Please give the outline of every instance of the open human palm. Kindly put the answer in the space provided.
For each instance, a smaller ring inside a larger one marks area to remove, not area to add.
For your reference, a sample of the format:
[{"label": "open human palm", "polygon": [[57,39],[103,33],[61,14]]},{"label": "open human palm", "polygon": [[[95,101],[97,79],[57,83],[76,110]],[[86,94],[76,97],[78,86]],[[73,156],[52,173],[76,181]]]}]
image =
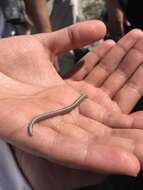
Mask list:
[{"label": "open human palm", "polygon": [[[99,22],[92,22],[80,24],[52,34],[46,34],[8,39],[1,41],[1,48],[7,51],[1,51],[0,80],[1,89],[0,102],[1,115],[0,120],[1,125],[0,132],[1,138],[15,145],[23,150],[47,159],[56,163],[73,168],[106,173],[123,173],[135,176],[139,169],[139,163],[138,159],[141,160],[140,148],[137,144],[134,138],[125,136],[121,131],[117,134],[110,127],[131,127],[134,119],[122,113],[119,107],[100,89],[95,88],[86,82],[78,82],[71,80],[66,82],[62,80],[53,67],[52,63],[55,55],[63,51],[79,47],[85,45],[101,38],[105,34],[104,26]],[[29,137],[27,133],[27,126],[32,117],[40,113],[52,111],[70,104],[77,99],[81,92],[88,95],[90,99],[84,100],[79,107],[74,110],[70,113],[62,116],[58,116],[41,122],[35,125],[33,133],[33,137]],[[141,33],[138,38],[136,34],[131,44],[131,48],[140,39]],[[105,48],[104,54],[106,54],[112,45],[103,44]],[[89,81],[89,77],[93,76],[91,72],[90,75],[81,79],[85,78],[85,81]],[[100,27],[96,32],[92,29]],[[75,175],[77,171],[70,170]],[[60,171],[65,170],[64,166]],[[12,48],[9,48],[10,44],[12,44]],[[77,75],[81,77],[81,72]],[[47,161],[48,166],[51,163]],[[143,143],[140,140],[140,145]],[[136,155],[132,154],[133,151]]]}]

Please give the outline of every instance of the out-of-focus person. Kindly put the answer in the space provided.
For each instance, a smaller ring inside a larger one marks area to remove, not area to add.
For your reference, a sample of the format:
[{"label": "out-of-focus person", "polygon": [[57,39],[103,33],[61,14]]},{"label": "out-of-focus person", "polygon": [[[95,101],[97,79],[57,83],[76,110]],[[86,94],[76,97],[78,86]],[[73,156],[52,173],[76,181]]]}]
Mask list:
[{"label": "out-of-focus person", "polygon": [[109,29],[112,39],[116,40],[115,41],[119,40],[122,36],[132,29],[135,28],[143,29],[143,16],[142,5],[142,1],[138,0],[137,1],[129,0],[107,0],[108,19]]},{"label": "out-of-focus person", "polygon": [[27,30],[29,25],[25,10],[24,1],[22,0],[4,0],[6,1],[0,0],[0,37],[5,37],[12,36],[16,35],[25,34]]},{"label": "out-of-focus person", "polygon": [[49,15],[47,4],[47,1],[45,0],[24,0],[26,12],[29,18],[32,22],[33,26],[35,27],[35,31],[34,31],[35,33],[46,32],[51,32],[52,30],[51,24],[50,20]]}]

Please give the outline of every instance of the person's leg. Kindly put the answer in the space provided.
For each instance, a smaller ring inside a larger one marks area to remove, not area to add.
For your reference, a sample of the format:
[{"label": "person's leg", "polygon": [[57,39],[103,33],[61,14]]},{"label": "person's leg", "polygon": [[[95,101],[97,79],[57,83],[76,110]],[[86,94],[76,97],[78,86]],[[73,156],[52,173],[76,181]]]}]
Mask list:
[{"label": "person's leg", "polygon": [[66,1],[60,0],[55,0],[54,3],[52,12],[50,17],[51,19],[52,26],[54,31],[65,27],[70,25],[73,24],[73,7],[69,0],[64,0]]}]

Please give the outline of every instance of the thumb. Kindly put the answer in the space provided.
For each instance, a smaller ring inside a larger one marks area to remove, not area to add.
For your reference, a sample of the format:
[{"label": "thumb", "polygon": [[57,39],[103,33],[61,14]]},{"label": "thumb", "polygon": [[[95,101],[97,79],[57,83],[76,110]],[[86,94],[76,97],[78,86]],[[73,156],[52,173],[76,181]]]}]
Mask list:
[{"label": "thumb", "polygon": [[79,48],[97,41],[104,37],[106,33],[106,28],[103,22],[94,20],[96,21],[91,20],[93,21],[87,21],[75,24],[55,32],[42,34],[37,35],[37,36],[40,40],[51,52],[56,54],[73,49]]}]

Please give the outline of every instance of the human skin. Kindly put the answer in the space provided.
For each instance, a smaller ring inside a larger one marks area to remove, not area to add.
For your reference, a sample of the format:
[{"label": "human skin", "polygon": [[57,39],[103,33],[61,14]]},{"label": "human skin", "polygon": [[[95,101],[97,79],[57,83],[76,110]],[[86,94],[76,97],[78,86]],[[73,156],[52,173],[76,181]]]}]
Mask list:
[{"label": "human skin", "polygon": [[[112,41],[107,41],[91,52],[80,61],[85,64],[81,67],[78,71],[76,67],[75,73],[70,76],[72,78],[68,81],[73,87],[79,89],[78,82],[82,80],[81,84],[82,88],[80,89],[83,93],[88,91],[93,92],[97,89],[92,86],[88,85],[83,85],[86,83],[94,85],[102,90],[108,94],[102,93],[102,95],[96,94],[95,98],[98,103],[105,100],[104,104],[110,112],[112,105],[117,102],[123,112],[129,113],[134,105],[140,97],[138,92],[142,88],[137,85],[142,84],[140,80],[142,75],[141,67],[140,66],[136,73],[135,73],[134,69],[139,66],[142,60],[142,56],[139,50],[142,48],[143,42],[140,41],[135,45],[138,40],[138,35],[142,36],[141,31],[134,30],[126,36],[115,45]],[[43,159],[34,157],[18,150],[17,149],[16,154],[21,166],[34,186],[35,189],[43,189],[41,190],[50,189],[72,189],[94,184],[99,183],[106,177],[96,173],[85,172],[78,170],[72,170],[68,168],[53,164]],[[123,136],[128,139],[138,141],[142,141],[142,131],[133,129],[129,130],[120,130],[116,129],[111,131],[118,136]],[[107,94],[111,97],[115,102],[109,105],[107,102]],[[105,64],[109,68],[108,72],[103,71],[101,72],[102,69],[101,64]],[[123,70],[123,73],[118,71],[124,66],[128,68],[128,75],[126,75],[127,70]],[[88,126],[88,130],[93,133],[94,133],[95,128]],[[136,98],[131,101],[128,97],[130,93]],[[116,85],[113,85],[113,82],[116,78]],[[134,114],[141,114],[142,118],[142,111]],[[131,81],[135,85],[134,88],[130,88],[133,87]],[[121,89],[120,88],[121,83],[123,85]],[[134,73],[132,77],[131,78],[131,73]],[[130,64],[130,68],[129,70],[128,64]],[[106,87],[107,83],[110,85]],[[124,92],[126,92],[128,89],[128,94]],[[97,75],[99,73],[102,75]],[[111,78],[113,80],[108,80]],[[140,121],[142,124],[142,119]],[[114,69],[112,68],[114,65]],[[107,139],[102,140],[103,141]]]},{"label": "human skin", "polygon": [[[1,123],[0,134],[1,138],[21,149],[34,155],[42,157],[52,162],[72,168],[97,172],[106,174],[111,173],[121,173],[136,176],[142,164],[142,138],[137,142],[135,137],[129,129],[125,133],[121,130],[109,128],[112,127],[139,127],[141,123],[135,122],[133,126],[132,123],[137,119],[123,114],[118,106],[110,99],[106,93],[100,89],[94,87],[86,82],[92,75],[92,71],[88,77],[84,82],[68,81],[63,81],[53,67],[53,57],[59,53],[70,49],[77,48],[95,41],[101,38],[105,33],[105,26],[100,22],[90,21],[70,27],[61,31],[50,34],[44,34],[32,36],[26,36],[7,39],[1,41],[0,45],[2,50],[0,54],[1,60],[0,68],[1,74],[0,78],[1,92],[1,97],[0,106],[1,110],[0,123]],[[76,99],[81,92],[86,93],[90,99],[85,100],[79,107],[69,114],[51,119],[37,124],[34,130],[34,135],[32,138],[27,135],[26,126],[30,119],[36,114],[50,111],[68,105]],[[68,175],[61,180],[58,187],[63,189],[66,180],[71,181],[70,187],[78,187],[89,183],[90,179],[87,173],[59,166],[59,170],[55,169],[57,173],[53,174],[53,179],[56,175],[60,179],[63,175],[61,174],[68,170]],[[50,187],[54,188],[55,180],[45,184],[41,183],[43,179],[38,178],[40,171],[35,174],[32,162],[42,161],[35,157],[28,160],[33,170],[27,168],[23,171],[35,190]],[[142,32],[137,30],[131,33],[121,42],[113,48],[119,53],[121,60],[127,52],[123,51],[119,44],[126,45],[127,51],[136,44],[142,36]],[[29,158],[30,155],[24,156],[24,152],[21,159],[19,159],[22,168],[25,169],[27,162],[21,163]],[[73,177],[78,176],[76,179],[87,179],[88,182],[81,180],[79,185],[77,181],[73,182],[70,173]],[[135,136],[142,136],[142,130],[136,130]],[[137,98],[132,102],[129,101],[126,109],[136,102]],[[52,168],[52,164],[47,161],[47,166]],[[122,97],[116,102],[121,104],[119,101],[123,102]],[[79,70],[80,75],[83,75],[83,70]],[[105,51],[101,57],[105,54],[106,59],[108,58]],[[136,69],[131,67],[131,73]],[[109,112],[110,107],[110,117],[106,117]],[[106,50],[113,45],[112,42],[108,47]],[[102,96],[106,97],[105,102]],[[100,55],[96,53],[95,57]],[[136,82],[138,85],[139,78]],[[8,45],[12,44],[12,48]],[[118,92],[117,88],[114,92]]]},{"label": "human skin", "polygon": [[45,0],[24,0],[26,6],[26,10],[28,15],[31,19],[34,24],[35,28],[36,26],[37,32],[50,32],[52,31],[52,27],[50,21],[49,15],[48,14],[47,1]]}]

